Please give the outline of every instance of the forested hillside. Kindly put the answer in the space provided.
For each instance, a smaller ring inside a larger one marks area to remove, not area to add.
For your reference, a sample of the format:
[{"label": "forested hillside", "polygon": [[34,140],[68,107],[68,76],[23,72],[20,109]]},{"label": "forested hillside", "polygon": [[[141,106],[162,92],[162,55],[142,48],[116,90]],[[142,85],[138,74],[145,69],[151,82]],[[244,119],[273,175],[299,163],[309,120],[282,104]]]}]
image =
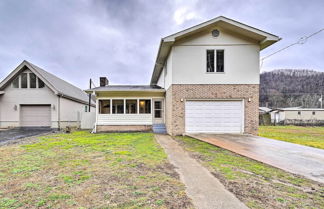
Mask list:
[{"label": "forested hillside", "polygon": [[298,106],[307,107],[320,107],[319,97],[324,93],[324,72],[320,72],[311,70],[300,70],[282,69],[280,70],[276,70],[269,72],[262,73],[260,79],[260,106],[266,106],[274,108],[281,107],[294,107]]}]

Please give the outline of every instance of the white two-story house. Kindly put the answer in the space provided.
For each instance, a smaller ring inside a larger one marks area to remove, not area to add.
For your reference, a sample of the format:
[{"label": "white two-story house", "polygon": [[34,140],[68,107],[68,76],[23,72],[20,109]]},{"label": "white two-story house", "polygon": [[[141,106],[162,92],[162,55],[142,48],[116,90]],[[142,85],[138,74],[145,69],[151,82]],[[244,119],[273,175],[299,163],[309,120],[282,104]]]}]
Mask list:
[{"label": "white two-story house", "polygon": [[103,81],[100,87],[87,90],[97,95],[97,109],[95,131],[114,131],[149,130],[153,127],[165,124],[167,133],[173,135],[179,135],[187,133],[245,133],[256,134],[258,129],[259,83],[259,60],[260,51],[280,40],[278,36],[269,33],[244,24],[221,16],[216,18],[163,38],[160,44],[150,84],[141,86],[123,85],[108,85],[108,82]]}]

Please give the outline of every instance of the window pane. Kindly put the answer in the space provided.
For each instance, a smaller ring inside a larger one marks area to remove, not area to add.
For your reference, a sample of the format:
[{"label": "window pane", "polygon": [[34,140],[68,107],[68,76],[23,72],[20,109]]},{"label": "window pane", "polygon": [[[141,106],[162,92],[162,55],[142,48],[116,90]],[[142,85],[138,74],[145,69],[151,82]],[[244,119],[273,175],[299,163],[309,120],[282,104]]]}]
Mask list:
[{"label": "window pane", "polygon": [[30,73],[29,75],[30,81],[30,88],[36,88],[36,75],[34,73]]},{"label": "window pane", "polygon": [[154,113],[154,117],[157,118],[163,118],[161,116],[163,115],[161,113],[163,112],[160,110],[155,110]]},{"label": "window pane", "polygon": [[27,88],[27,73],[22,73],[21,76],[21,88]]},{"label": "window pane", "polygon": [[124,100],[112,100],[112,113],[115,114],[123,114],[124,112]]},{"label": "window pane", "polygon": [[150,114],[151,112],[151,100],[139,100],[139,113],[146,114]]},{"label": "window pane", "polygon": [[13,88],[19,88],[19,76],[15,78],[12,83]]},{"label": "window pane", "polygon": [[99,100],[99,114],[110,114],[110,100]]},{"label": "window pane", "polygon": [[137,100],[126,100],[126,113],[129,114],[137,114]]},{"label": "window pane", "polygon": [[215,52],[214,50],[207,50],[207,72],[215,72],[214,64],[214,60]]},{"label": "window pane", "polygon": [[44,88],[45,84],[44,83],[41,79],[38,78],[38,88]]},{"label": "window pane", "polygon": [[155,101],[154,104],[154,108],[157,109],[162,109],[162,102],[160,101]]},{"label": "window pane", "polygon": [[224,50],[217,50],[217,72],[224,72]]}]

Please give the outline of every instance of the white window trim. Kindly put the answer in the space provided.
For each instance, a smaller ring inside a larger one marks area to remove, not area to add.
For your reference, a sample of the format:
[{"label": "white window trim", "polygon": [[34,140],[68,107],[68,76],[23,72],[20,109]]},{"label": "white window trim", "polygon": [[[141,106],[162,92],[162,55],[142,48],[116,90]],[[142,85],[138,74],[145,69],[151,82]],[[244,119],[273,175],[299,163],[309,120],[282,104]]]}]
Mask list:
[{"label": "white window trim", "polygon": [[[225,49],[223,48],[208,48],[207,50],[206,48],[205,58],[206,56],[205,73],[208,74],[225,74],[226,70],[225,65]],[[214,70],[216,71],[212,72],[207,72],[207,54],[208,50],[213,50],[214,52]],[[224,51],[224,72],[217,72],[217,51],[221,51],[220,50]]]}]

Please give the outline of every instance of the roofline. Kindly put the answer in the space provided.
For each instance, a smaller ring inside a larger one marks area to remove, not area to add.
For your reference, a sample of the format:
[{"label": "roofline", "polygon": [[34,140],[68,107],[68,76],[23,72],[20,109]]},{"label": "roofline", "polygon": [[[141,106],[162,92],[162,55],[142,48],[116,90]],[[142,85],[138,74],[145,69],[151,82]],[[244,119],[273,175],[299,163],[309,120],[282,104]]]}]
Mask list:
[{"label": "roofline", "polygon": [[[65,98],[70,100],[76,102],[87,105],[89,105],[89,103],[90,102],[83,101],[69,96],[61,94],[58,94],[57,96]],[[90,104],[93,108],[94,107],[96,106],[94,102],[91,100],[91,104]]]},{"label": "roofline", "polygon": [[85,90],[86,93],[103,92],[166,92],[165,89],[136,89],[128,90],[120,89],[121,90],[114,89],[110,90],[104,89],[106,90],[94,89],[89,89]]},{"label": "roofline", "polygon": [[[38,73],[37,69],[34,68],[32,64],[25,60],[23,60],[23,62],[16,67],[0,84],[0,90],[4,87],[5,87],[8,82],[25,66],[27,66],[37,77],[41,78],[44,83],[53,91],[55,95],[61,96],[70,100],[85,104],[89,104],[87,102],[73,97],[68,96],[58,90],[45,78],[39,73]],[[77,86],[76,88],[78,88]]]},{"label": "roofline", "polygon": [[40,74],[37,71],[28,61],[24,60],[23,61],[23,62],[16,67],[0,84],[0,89],[1,89],[6,86],[6,85],[21,69],[25,66],[26,66],[35,74],[42,79],[47,86],[56,94],[57,94],[60,92],[52,85]]},{"label": "roofline", "polygon": [[[172,46],[176,39],[177,38],[199,29],[207,26],[211,24],[215,23],[219,21],[223,21],[249,31],[253,33],[256,33],[260,35],[265,37],[263,41],[260,41],[260,44],[261,50],[273,44],[282,39],[278,36],[273,34],[259,29],[240,22],[223,16],[219,16],[217,17],[212,19],[201,23],[197,25],[188,28],[165,37],[161,39],[153,71],[151,78],[150,84],[156,84],[159,77],[161,73],[166,60],[169,55]],[[161,55],[161,52],[163,48],[167,51],[166,56],[167,57],[162,57],[163,63],[158,63],[158,61]],[[166,42],[170,44],[170,46],[165,46]]]}]

